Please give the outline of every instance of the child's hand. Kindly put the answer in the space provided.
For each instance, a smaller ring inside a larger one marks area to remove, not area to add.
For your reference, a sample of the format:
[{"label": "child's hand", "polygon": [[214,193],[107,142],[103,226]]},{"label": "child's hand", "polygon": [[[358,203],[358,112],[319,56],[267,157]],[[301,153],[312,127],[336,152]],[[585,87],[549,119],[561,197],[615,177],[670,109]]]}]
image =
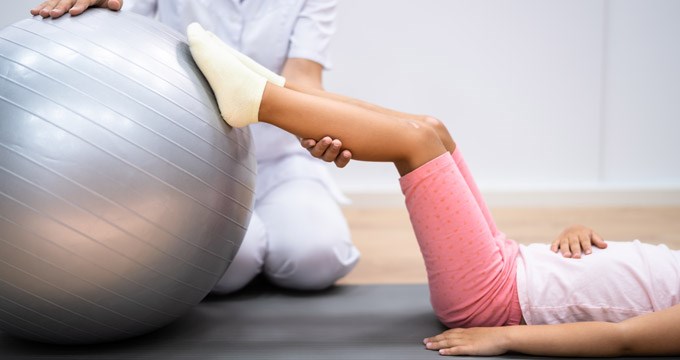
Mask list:
[{"label": "child's hand", "polygon": [[440,355],[462,355],[485,356],[491,356],[500,355],[507,352],[507,340],[505,327],[483,327],[464,329],[460,328],[448,330],[439,335],[424,339],[425,347],[430,350],[438,350]]},{"label": "child's hand", "polygon": [[602,238],[591,229],[581,225],[574,225],[564,230],[551,244],[551,249],[554,253],[560,251],[564,257],[571,258],[580,258],[582,252],[586,255],[591,254],[592,250],[591,245],[595,245],[598,248],[603,249],[607,247],[607,245]]}]

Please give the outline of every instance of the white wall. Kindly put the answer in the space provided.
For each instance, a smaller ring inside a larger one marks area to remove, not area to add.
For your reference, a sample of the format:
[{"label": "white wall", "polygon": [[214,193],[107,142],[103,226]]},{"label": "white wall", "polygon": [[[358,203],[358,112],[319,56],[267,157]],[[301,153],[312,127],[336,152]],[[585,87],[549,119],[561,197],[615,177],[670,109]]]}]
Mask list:
[{"label": "white wall", "polygon": [[2,5],[2,11],[0,11],[0,28],[4,28],[4,27],[22,19],[27,18],[31,16],[29,12],[33,5],[40,3],[42,1],[12,0],[2,0],[1,7]]},{"label": "white wall", "polygon": [[[332,44],[335,68],[326,74],[327,89],[405,111],[431,114],[445,121],[462,149],[484,193],[491,198],[492,204],[568,204],[661,203],[680,204],[680,33],[680,1],[672,0],[465,0],[339,0],[339,28]],[[349,193],[398,193],[397,176],[391,165],[354,162],[345,170],[331,170],[342,188]],[[5,1],[0,17],[0,27],[29,16],[27,11],[36,1]]]},{"label": "white wall", "polygon": [[[506,1],[502,0],[465,1],[409,0],[344,0],[339,7],[339,29],[332,45],[336,68],[325,76],[328,89],[410,112],[431,114],[445,121],[464,153],[483,191],[500,202],[580,204],[647,203],[680,203],[680,109],[680,2],[631,0]],[[389,165],[379,166],[355,163],[345,170],[332,172],[347,192],[398,192],[395,173]]]},{"label": "white wall", "polygon": [[603,99],[603,163],[601,169],[601,181],[608,184],[659,186],[679,186],[680,180],[680,2],[672,0],[662,1],[628,1],[610,1],[609,8],[606,65],[604,70],[605,88]]}]

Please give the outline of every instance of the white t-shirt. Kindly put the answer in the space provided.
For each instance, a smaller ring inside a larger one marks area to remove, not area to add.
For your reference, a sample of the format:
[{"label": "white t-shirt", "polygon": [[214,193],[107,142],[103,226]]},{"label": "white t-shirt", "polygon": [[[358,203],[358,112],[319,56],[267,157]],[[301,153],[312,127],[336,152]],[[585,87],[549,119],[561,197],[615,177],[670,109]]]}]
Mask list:
[{"label": "white t-shirt", "polygon": [[608,245],[606,249],[593,248],[592,255],[583,255],[581,259],[564,258],[561,254],[550,251],[549,244],[520,245],[520,253],[517,260],[517,288],[522,313],[527,324],[552,324],[582,321],[598,321],[619,322],[628,318],[671,307],[680,303],[680,251],[670,249],[664,245],[652,245],[636,241],[622,242],[607,241]]}]

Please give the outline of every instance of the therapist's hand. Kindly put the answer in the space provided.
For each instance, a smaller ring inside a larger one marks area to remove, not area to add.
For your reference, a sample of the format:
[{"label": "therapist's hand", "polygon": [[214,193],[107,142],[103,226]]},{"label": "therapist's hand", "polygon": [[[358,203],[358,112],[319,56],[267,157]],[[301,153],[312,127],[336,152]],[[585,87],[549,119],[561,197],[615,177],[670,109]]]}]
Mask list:
[{"label": "therapist's hand", "polygon": [[352,155],[350,151],[346,149],[342,149],[342,144],[340,140],[331,138],[327,136],[317,141],[310,139],[305,139],[301,140],[301,145],[308,150],[313,157],[329,162],[334,162],[338,168],[343,168],[348,164],[351,159]]},{"label": "therapist's hand", "polygon": [[[282,75],[289,81],[301,86],[308,88],[322,90],[322,65],[311,60],[300,58],[288,58],[284,64],[282,71]],[[343,168],[348,164],[352,157],[351,151],[342,148],[342,142],[327,136],[317,141],[313,139],[301,139],[301,145],[308,150],[313,157],[329,162],[334,162],[338,168]]]},{"label": "therapist's hand", "polygon": [[78,15],[82,13],[90,7],[101,7],[116,11],[120,10],[123,5],[123,0],[49,0],[43,2],[30,10],[31,14],[35,16],[39,15],[46,19],[48,17],[57,18],[68,12],[72,16]]}]

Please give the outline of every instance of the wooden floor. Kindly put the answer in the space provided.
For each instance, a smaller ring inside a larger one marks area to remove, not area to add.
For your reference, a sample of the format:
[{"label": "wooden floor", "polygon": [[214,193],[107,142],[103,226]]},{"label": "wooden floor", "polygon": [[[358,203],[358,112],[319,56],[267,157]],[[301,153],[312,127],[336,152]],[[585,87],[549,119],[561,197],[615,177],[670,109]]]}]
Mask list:
[{"label": "wooden floor", "polygon": [[[651,243],[664,243],[675,249],[680,249],[680,207],[667,208],[542,208],[520,209],[500,208],[491,210],[499,228],[511,238],[523,243],[550,242],[566,227],[573,224],[582,224],[593,228],[607,240],[624,241],[636,239]],[[354,241],[362,254],[361,260],[353,272],[340,281],[341,284],[410,283],[426,283],[426,278],[423,264],[405,208],[359,208],[349,207],[344,209],[349,223]]]}]

